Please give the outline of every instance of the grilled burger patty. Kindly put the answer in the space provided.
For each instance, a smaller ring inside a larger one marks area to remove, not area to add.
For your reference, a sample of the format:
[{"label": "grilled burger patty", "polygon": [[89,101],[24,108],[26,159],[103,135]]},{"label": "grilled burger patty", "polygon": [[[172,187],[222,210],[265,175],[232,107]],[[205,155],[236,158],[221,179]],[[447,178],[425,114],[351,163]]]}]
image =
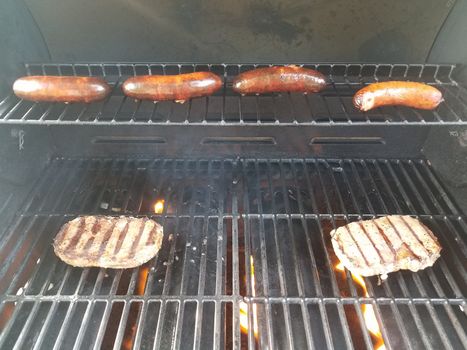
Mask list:
[{"label": "grilled burger patty", "polygon": [[407,269],[415,272],[433,265],[440,255],[441,247],[432,231],[425,226],[420,221],[409,216],[391,215],[376,219],[354,222],[331,231],[331,240],[335,253],[345,267],[353,273],[364,276],[381,275],[381,279],[386,279],[388,273],[403,269]]},{"label": "grilled burger patty", "polygon": [[162,246],[163,230],[161,225],[147,218],[139,218],[123,216],[118,217],[104,216],[80,216],[68,222],[62,226],[53,243],[54,251],[59,258],[68,264],[79,267],[127,268],[131,268],[141,265],[154,257]]}]

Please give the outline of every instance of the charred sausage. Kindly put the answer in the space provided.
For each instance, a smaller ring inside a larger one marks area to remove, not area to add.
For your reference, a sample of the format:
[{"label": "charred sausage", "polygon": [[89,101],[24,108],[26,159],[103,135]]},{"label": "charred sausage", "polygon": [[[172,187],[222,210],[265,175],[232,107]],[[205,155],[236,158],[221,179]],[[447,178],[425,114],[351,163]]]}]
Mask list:
[{"label": "charred sausage", "polygon": [[186,74],[172,75],[150,75],[131,77],[124,82],[122,88],[125,95],[137,99],[158,101],[167,100],[174,100],[178,102],[183,102],[191,98],[211,95],[221,87],[223,83],[220,77],[210,72],[195,72]]},{"label": "charred sausage", "polygon": [[326,84],[326,79],[324,75],[317,71],[296,66],[275,66],[273,67],[259,68],[239,74],[233,81],[233,90],[241,94],[267,93],[278,92],[318,92],[325,88]]},{"label": "charred sausage", "polygon": [[362,111],[367,111],[382,106],[393,106],[397,105],[410,107],[420,109],[431,110],[436,108],[443,100],[442,93],[435,87],[422,83],[406,81],[390,81],[371,84],[358,91],[354,96],[353,103],[356,108]]},{"label": "charred sausage", "polygon": [[61,76],[26,76],[18,79],[14,82],[13,87],[14,93],[19,97],[23,99],[39,102],[83,102],[87,103],[102,100],[110,93],[111,89],[109,85],[103,79],[95,77]]}]

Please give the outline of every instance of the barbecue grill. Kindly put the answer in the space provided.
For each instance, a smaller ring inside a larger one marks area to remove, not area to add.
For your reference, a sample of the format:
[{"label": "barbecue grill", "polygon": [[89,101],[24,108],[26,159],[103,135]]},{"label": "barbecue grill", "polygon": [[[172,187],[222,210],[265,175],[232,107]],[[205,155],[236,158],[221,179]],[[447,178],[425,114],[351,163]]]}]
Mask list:
[{"label": "barbecue grill", "polygon": [[[464,71],[465,57],[450,57],[442,38],[456,39],[454,28],[463,21],[451,8],[465,9],[465,4],[449,2],[438,31],[432,36],[431,56],[420,64],[398,63],[398,56],[388,58],[392,63],[341,63],[331,54],[321,63],[284,61],[283,56],[254,64],[214,64],[219,60],[193,63],[174,63],[186,57],[174,48],[166,63],[129,63],[116,53],[117,62],[95,60],[89,43],[87,63],[70,62],[56,63],[68,51],[67,44],[49,58],[35,64],[34,47],[25,51],[21,67],[16,56],[6,64],[0,99],[0,131],[2,140],[0,181],[0,349],[128,349],[208,348],[308,349],[462,349],[467,347],[466,295],[467,291],[467,202],[466,198],[467,90]],[[352,221],[374,218],[391,214],[410,215],[419,219],[436,234],[443,249],[435,266],[418,272],[402,271],[391,273],[384,283],[377,277],[361,278],[343,268],[333,251],[329,232]],[[155,258],[138,268],[122,270],[72,267],[56,258],[51,244],[62,224],[80,215],[147,216],[164,226],[163,246]],[[24,75],[102,76],[113,88],[106,100],[90,104],[39,103],[18,99],[11,90],[11,77]],[[135,101],[122,94],[121,85],[128,77],[149,74],[176,74],[206,70],[222,76],[225,86],[212,96],[193,99],[182,104],[169,101]],[[327,89],[317,94],[288,93],[241,96],[232,91],[232,80],[238,73],[276,63],[300,65],[320,71],[331,81]],[[364,113],[352,106],[353,94],[368,83],[407,79],[437,86],[446,100],[432,112],[402,107],[382,107]],[[45,14],[29,3],[46,39],[56,38],[44,22]],[[5,5],[6,10],[28,20],[22,5]],[[458,64],[441,64],[435,55]]]}]

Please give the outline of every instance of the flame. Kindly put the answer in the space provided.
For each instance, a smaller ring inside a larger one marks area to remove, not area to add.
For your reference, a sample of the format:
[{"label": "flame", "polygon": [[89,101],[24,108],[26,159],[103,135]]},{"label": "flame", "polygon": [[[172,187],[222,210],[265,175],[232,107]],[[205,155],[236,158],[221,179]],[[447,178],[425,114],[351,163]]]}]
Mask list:
[{"label": "flame", "polygon": [[[241,301],[240,304],[240,327],[242,332],[247,333],[249,328],[248,325],[248,306],[245,302]],[[253,315],[253,331],[255,338],[258,336],[258,329],[257,310],[257,306],[255,303],[251,303],[251,308]],[[252,296],[255,297],[255,289],[254,266],[254,261],[252,256],[250,256],[250,283],[252,291]]]},{"label": "flame", "polygon": [[[386,349],[375,313],[373,305],[369,304],[363,304],[362,309],[363,317],[367,328],[372,335],[377,339],[377,343],[375,346],[375,350],[384,350]],[[363,288],[365,297],[369,297],[365,282],[362,276],[352,273],[351,273],[353,280]],[[338,263],[334,268],[339,271],[345,272],[345,269],[342,263]]]},{"label": "flame", "polygon": [[149,267],[147,266],[142,266],[139,271],[138,275],[136,288],[135,295],[143,295],[146,287],[146,284],[149,272]]},{"label": "flame", "polygon": [[[138,270],[137,282],[135,290],[135,295],[144,295],[144,293],[149,272],[149,266],[143,266]],[[133,348],[134,342],[134,337],[136,333],[137,322],[135,317],[133,321],[130,328],[126,333],[122,342],[122,349],[129,350]],[[130,314],[129,318],[132,316]]]},{"label": "flame", "polygon": [[163,213],[165,201],[162,199],[163,200],[158,200],[154,205],[154,210],[155,214],[159,214]]},{"label": "flame", "polygon": [[241,331],[245,333],[248,333],[248,308],[247,304],[243,301],[240,301],[240,311],[239,309],[240,317],[240,323]]}]

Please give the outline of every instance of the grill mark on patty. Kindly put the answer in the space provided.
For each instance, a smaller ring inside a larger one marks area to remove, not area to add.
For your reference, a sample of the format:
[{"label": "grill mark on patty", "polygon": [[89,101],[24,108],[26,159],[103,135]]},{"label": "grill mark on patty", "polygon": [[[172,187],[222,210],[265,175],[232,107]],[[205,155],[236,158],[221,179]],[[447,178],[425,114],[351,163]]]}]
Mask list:
[{"label": "grill mark on patty", "polygon": [[95,239],[95,237],[97,233],[100,229],[101,228],[100,217],[96,217],[96,220],[91,229],[91,238],[87,241],[85,247],[84,245],[83,251],[87,252],[90,248]]},{"label": "grill mark on patty", "polygon": [[127,219],[124,229],[120,232],[117,242],[117,243],[114,250],[114,254],[117,255],[121,248],[126,235],[128,233],[129,227],[129,223]]},{"label": "grill mark on patty", "polygon": [[380,259],[381,264],[382,263],[385,263],[385,261],[380,251],[377,247],[375,243],[366,229],[362,223],[363,222],[358,222],[357,224],[359,225],[361,229],[365,234],[367,236],[373,247],[377,253]]},{"label": "grill mark on patty", "polygon": [[[76,225],[78,226],[76,231],[74,235],[70,238],[69,239],[68,243],[64,248],[63,246],[63,250],[65,250],[69,248],[74,249],[79,240],[80,237],[84,229],[86,222],[85,218],[83,217],[79,217],[79,223]],[[67,235],[66,235],[62,237],[62,241],[63,240],[67,239]],[[75,227],[75,225],[68,225],[71,226]],[[67,230],[70,231],[72,230]]]},{"label": "grill mark on patty", "polygon": [[151,230],[148,235],[148,238],[145,244],[146,245],[150,245],[155,243],[155,238],[153,234],[154,234],[157,229],[157,227],[155,224],[154,226]]},{"label": "grill mark on patty", "polygon": [[404,215],[403,217],[402,215],[401,220],[409,230],[419,243],[424,249],[427,253],[429,256],[430,252],[420,239],[418,235],[410,226],[405,219]]},{"label": "grill mark on patty", "polygon": [[107,230],[101,243],[98,250],[98,254],[101,255],[105,250],[105,249],[109,242],[118,221],[119,220],[115,220],[112,224],[110,228]]},{"label": "grill mark on patty", "polygon": [[54,241],[62,241],[64,237],[68,234],[68,231],[71,225],[70,222],[67,222],[67,223],[63,225],[60,231],[55,238]]},{"label": "grill mark on patty", "polygon": [[406,247],[407,249],[414,257],[416,259],[419,261],[422,261],[421,257],[416,254],[413,250],[411,246],[405,242],[396,226],[390,219],[388,215],[386,218],[390,224],[401,241]]},{"label": "grill mark on patty", "polygon": [[138,246],[142,236],[148,220],[147,218],[144,218],[141,224],[139,229],[138,234],[131,247],[129,250],[128,255],[128,257],[131,257],[135,255],[136,254],[136,250]]},{"label": "grill mark on patty", "polygon": [[357,246],[358,250],[363,258],[364,262],[365,262],[366,266],[371,266],[366,258],[366,257],[357,241],[353,235],[351,230],[349,229],[347,225],[344,226],[349,234],[349,235],[355,244]]},{"label": "grill mark on patty", "polygon": [[376,220],[372,222],[377,228],[379,233],[384,240],[386,244],[392,253],[393,255],[393,262],[396,262],[397,260],[397,253],[392,243],[389,238],[386,234],[384,230],[378,224]]},{"label": "grill mark on patty", "polygon": [[[94,241],[94,237],[96,230],[96,226],[97,226],[99,222],[99,218],[95,216],[94,220],[93,224],[92,224],[90,232],[88,236],[90,236],[87,240],[83,247],[83,248],[80,249],[80,251],[86,251],[86,247],[88,247]],[[73,248],[76,250],[78,250],[78,244],[75,244],[77,245]],[[82,237],[85,238],[87,237]]]},{"label": "grill mark on patty", "polygon": [[336,238],[334,240],[334,236],[335,237],[337,233],[337,229],[334,229],[334,234],[332,236],[333,241],[336,242],[339,247],[340,250],[345,254],[344,246],[343,245],[341,241],[342,240],[340,240]]}]

